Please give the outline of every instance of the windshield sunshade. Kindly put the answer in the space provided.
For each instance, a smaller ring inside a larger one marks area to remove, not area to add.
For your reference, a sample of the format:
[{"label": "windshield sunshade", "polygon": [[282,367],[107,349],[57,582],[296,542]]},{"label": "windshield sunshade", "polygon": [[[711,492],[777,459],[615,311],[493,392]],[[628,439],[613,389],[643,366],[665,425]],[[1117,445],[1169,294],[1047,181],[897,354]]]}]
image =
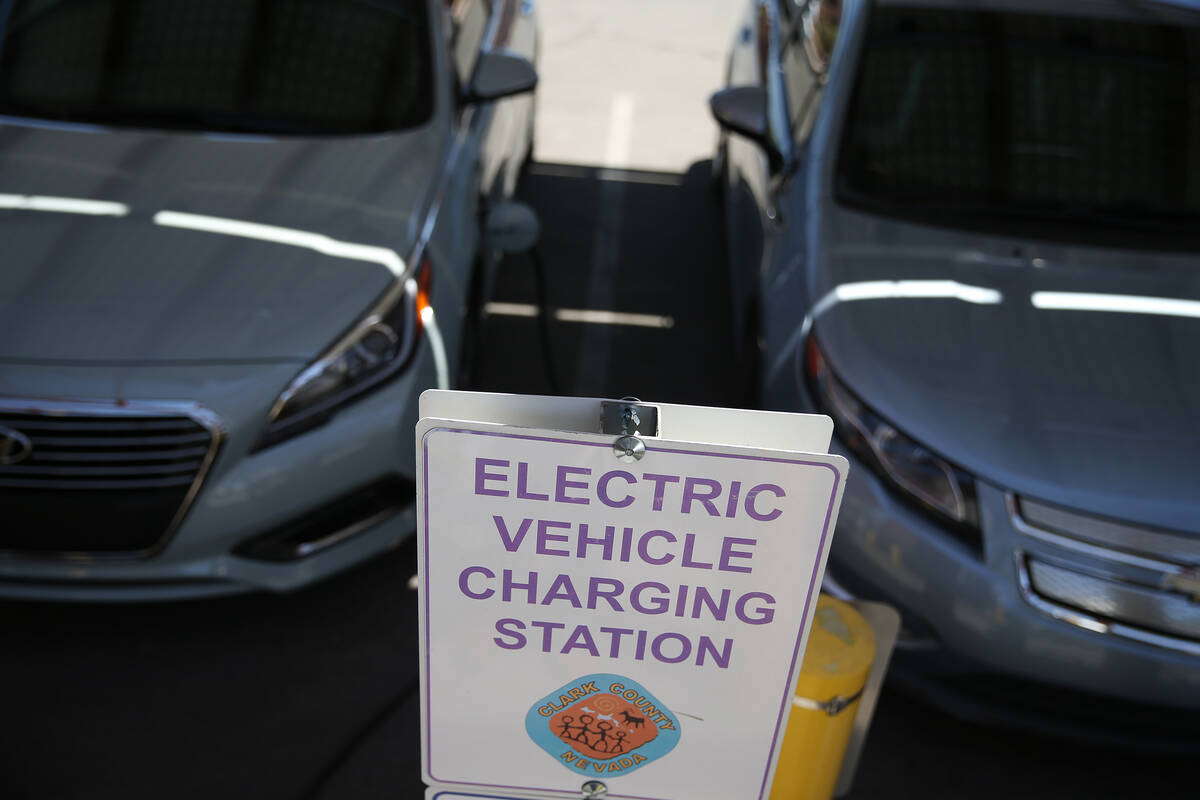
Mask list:
[{"label": "windshield sunshade", "polygon": [[417,126],[429,118],[433,104],[429,33],[424,0],[14,0],[0,42],[0,114],[129,127],[276,134],[347,134],[380,132]]},{"label": "windshield sunshade", "polygon": [[901,216],[934,218],[958,225],[1012,221],[1040,223],[1039,233],[1075,238],[1084,230],[1132,231],[1195,241],[1200,210],[1200,34],[1196,28],[1154,22],[1145,16],[1131,19],[1073,17],[936,8],[888,7],[873,9],[837,163],[839,198],[847,203]]}]

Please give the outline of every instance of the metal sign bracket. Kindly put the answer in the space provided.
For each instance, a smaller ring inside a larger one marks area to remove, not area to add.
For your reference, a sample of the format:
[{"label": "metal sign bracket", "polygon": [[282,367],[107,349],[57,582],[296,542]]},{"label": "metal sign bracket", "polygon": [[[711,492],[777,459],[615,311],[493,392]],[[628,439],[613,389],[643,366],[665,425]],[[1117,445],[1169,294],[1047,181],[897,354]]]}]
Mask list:
[{"label": "metal sign bracket", "polygon": [[600,432],[606,434],[630,436],[636,435],[654,437],[661,436],[660,418],[658,406],[642,403],[635,397],[625,397],[618,401],[606,400],[601,402]]},{"label": "metal sign bracket", "polygon": [[638,436],[657,437],[661,435],[659,410],[657,406],[642,403],[635,397],[626,397],[618,401],[601,401],[600,433],[618,435],[613,445],[614,454],[620,462],[629,463],[640,460],[645,456],[645,444]]}]

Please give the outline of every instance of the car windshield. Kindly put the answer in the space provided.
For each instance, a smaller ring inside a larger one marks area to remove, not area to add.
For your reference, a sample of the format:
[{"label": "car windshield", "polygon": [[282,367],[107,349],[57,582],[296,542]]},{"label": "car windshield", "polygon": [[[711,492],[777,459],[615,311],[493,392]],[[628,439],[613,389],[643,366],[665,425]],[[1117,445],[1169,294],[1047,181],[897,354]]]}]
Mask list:
[{"label": "car windshield", "polygon": [[429,118],[432,106],[430,37],[424,0],[60,0],[17,0],[0,4],[0,16],[10,6],[0,41],[0,114],[115,126],[274,134],[346,134],[380,132],[417,126]]},{"label": "car windshield", "polygon": [[970,228],[1012,225],[1056,238],[1092,240],[1101,229],[1108,235],[1138,234],[1165,246],[1196,246],[1200,219],[1200,36],[1196,27],[1144,16],[1127,19],[1069,17],[961,9],[884,6],[873,9],[836,168],[839,199],[847,204],[887,214]]}]

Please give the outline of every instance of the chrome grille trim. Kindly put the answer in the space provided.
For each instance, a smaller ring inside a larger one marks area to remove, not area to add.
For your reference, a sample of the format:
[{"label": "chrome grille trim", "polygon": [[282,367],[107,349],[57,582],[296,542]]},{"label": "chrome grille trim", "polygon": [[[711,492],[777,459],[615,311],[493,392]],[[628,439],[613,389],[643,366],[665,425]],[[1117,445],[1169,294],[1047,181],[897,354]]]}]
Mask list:
[{"label": "chrome grille trim", "polygon": [[202,460],[208,451],[208,447],[195,447],[172,451],[168,450],[158,451],[106,452],[84,451],[63,451],[40,454],[40,461],[78,461],[85,462],[92,461],[112,463],[127,461],[144,461],[151,460],[165,462]]},{"label": "chrome grille trim", "polygon": [[213,442],[213,431],[191,413],[195,408],[165,407],[161,403],[96,407],[98,403],[68,408],[57,402],[54,409],[30,408],[26,402],[0,402],[0,425],[19,431],[32,443],[32,455],[19,463],[0,465],[0,488],[35,488],[67,490],[83,488],[104,489],[106,481],[112,481],[112,488],[129,490],[141,479],[147,488],[189,483],[205,463]]},{"label": "chrome grille trim", "polygon": [[[148,466],[29,466],[21,465],[19,476],[58,478],[64,479],[77,477],[84,478],[101,479],[109,475],[128,476],[146,476],[163,477],[181,474],[192,474],[199,464],[195,462],[191,463],[184,462],[180,464],[160,464]],[[73,483],[67,481],[57,482],[46,481],[48,488],[70,489]]]},{"label": "chrome grille trim", "polygon": [[[196,498],[227,436],[227,429],[218,415],[194,402],[162,400],[113,401],[0,397],[0,414],[25,415],[36,418],[20,424],[22,430],[28,429],[35,448],[60,446],[83,449],[58,450],[55,454],[63,456],[62,460],[129,462],[158,460],[160,464],[143,467],[64,467],[60,477],[70,478],[53,484],[42,479],[46,475],[5,474],[0,470],[0,487],[56,490],[60,491],[110,489],[114,490],[188,486],[179,507],[154,545],[141,550],[112,552],[62,551],[29,553],[0,549],[0,558],[31,558],[81,561],[145,559],[161,551],[174,535]],[[78,431],[84,433],[114,433],[114,437],[45,437],[37,434],[48,431]],[[207,433],[163,436],[164,432],[191,430],[195,422]],[[93,468],[113,474],[113,469],[123,470],[118,478],[97,480]],[[193,445],[175,450],[164,459],[163,444]],[[133,444],[123,437],[137,436]],[[137,437],[142,432],[155,434],[147,437]]]},{"label": "chrome grille trim", "polygon": [[[47,437],[35,435],[30,437],[35,446],[43,446],[58,447],[69,446],[102,449],[111,447],[116,443],[121,443],[120,439],[116,437],[97,437],[93,438],[77,437]],[[179,436],[167,436],[139,437],[137,446],[157,446],[175,444],[202,444],[208,441],[209,437],[203,434],[186,434]],[[20,425],[22,430],[26,427],[21,423],[12,423],[16,425]],[[120,431],[127,434],[135,431],[130,430]]]},{"label": "chrome grille trim", "polygon": [[1167,635],[1200,641],[1200,603],[1195,603],[1183,595],[1160,591],[1134,583],[1092,574],[1035,557],[1028,557],[1026,562],[1034,590],[1042,597],[1092,613],[1102,618],[1118,620]]},{"label": "chrome grille trim", "polygon": [[1140,526],[1125,522],[1086,515],[1067,509],[1022,497],[1014,498],[1016,514],[1035,528],[1057,533],[1104,547],[1177,563],[1200,565],[1200,537]]},{"label": "chrome grille trim", "polygon": [[[1115,549],[1103,544],[1086,541],[1078,536],[1044,529],[1033,524],[1023,516],[1022,509],[1027,508],[1031,502],[1025,498],[1017,499],[1015,495],[1007,494],[1006,501],[1011,523],[1019,533],[1059,547],[1102,560],[1170,575],[1186,576],[1193,575],[1195,571],[1182,564],[1167,560],[1163,557],[1153,557],[1157,554],[1140,554],[1124,549]],[[1071,514],[1086,519],[1094,519]]]},{"label": "chrome grille trim", "polygon": [[[1005,498],[1011,522],[1016,532],[1058,548],[1058,555],[1039,553],[1031,557],[1021,547],[1015,552],[1021,596],[1032,606],[1057,619],[1082,628],[1200,657],[1200,572],[1195,565],[1200,543],[1186,535],[1100,518],[1009,494]],[[1073,563],[1070,555],[1086,557]]]},{"label": "chrome grille trim", "polygon": [[1018,584],[1022,597],[1029,605],[1050,616],[1073,626],[1101,634],[1111,635],[1193,656],[1200,657],[1200,643],[1154,632],[1113,620],[1104,619],[1084,611],[1057,603],[1042,597],[1034,588],[1029,570],[1027,554],[1019,550],[1014,553]]},{"label": "chrome grille trim", "polygon": [[52,423],[43,421],[31,421],[22,425],[24,429],[31,431],[75,431],[98,432],[126,431],[169,430],[180,428],[183,423],[172,421],[151,419],[125,422],[119,421],[112,423],[78,422],[68,422],[56,421]]}]

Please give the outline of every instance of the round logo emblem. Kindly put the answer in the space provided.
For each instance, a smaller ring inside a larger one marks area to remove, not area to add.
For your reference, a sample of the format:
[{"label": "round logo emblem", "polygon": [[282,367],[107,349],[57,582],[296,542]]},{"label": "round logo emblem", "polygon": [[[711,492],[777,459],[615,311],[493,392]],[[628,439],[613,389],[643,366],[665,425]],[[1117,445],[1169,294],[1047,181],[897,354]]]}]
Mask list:
[{"label": "round logo emblem", "polygon": [[680,739],[680,726],[677,717],[638,683],[628,678],[609,674],[593,674],[578,679],[539,699],[528,711],[525,727],[531,738],[553,758],[568,769],[591,776],[627,773],[668,754]]},{"label": "round logo emblem", "polygon": [[0,465],[10,465],[19,463],[25,460],[32,454],[33,448],[30,439],[20,432],[0,425]]}]

